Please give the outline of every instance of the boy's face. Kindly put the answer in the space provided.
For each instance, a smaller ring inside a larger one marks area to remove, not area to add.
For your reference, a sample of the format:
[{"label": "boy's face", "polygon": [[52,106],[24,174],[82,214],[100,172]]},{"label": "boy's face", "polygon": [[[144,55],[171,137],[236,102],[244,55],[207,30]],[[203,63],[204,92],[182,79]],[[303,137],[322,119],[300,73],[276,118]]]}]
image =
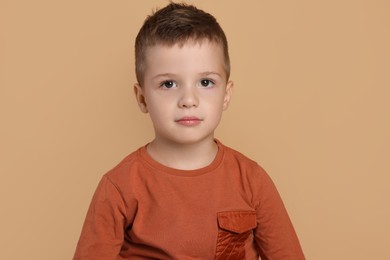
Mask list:
[{"label": "boy's face", "polygon": [[217,44],[205,40],[200,43],[188,42],[182,46],[176,45],[170,47],[159,45],[148,48],[146,55],[146,63],[142,88],[138,83],[134,88],[139,106],[143,112],[149,113],[154,126],[155,134],[155,141],[162,141],[166,143],[186,144],[199,142],[207,139],[214,140],[214,132],[221,118],[222,113],[228,106],[231,95],[233,83],[227,80],[224,68],[224,58],[222,48]]}]

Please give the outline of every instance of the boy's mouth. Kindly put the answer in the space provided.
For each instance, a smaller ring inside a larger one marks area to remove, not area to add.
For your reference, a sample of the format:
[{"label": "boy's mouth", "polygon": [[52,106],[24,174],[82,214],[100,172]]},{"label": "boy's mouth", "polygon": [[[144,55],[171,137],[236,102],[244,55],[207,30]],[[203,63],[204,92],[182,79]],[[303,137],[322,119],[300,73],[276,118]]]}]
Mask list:
[{"label": "boy's mouth", "polygon": [[191,117],[185,117],[175,120],[176,123],[186,126],[195,126],[201,123],[203,120],[196,117],[195,117],[189,116]]}]

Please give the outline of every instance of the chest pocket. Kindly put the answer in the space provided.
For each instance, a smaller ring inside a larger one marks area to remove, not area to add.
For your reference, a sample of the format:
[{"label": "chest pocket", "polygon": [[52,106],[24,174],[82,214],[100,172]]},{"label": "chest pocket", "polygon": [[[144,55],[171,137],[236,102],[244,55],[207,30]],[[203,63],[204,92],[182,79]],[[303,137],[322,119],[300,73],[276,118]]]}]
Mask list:
[{"label": "chest pocket", "polygon": [[252,211],[227,211],[217,213],[218,225],[218,235],[216,249],[216,260],[237,259],[245,259],[245,244],[250,236],[252,235],[252,230],[257,227],[256,218],[256,212]]}]

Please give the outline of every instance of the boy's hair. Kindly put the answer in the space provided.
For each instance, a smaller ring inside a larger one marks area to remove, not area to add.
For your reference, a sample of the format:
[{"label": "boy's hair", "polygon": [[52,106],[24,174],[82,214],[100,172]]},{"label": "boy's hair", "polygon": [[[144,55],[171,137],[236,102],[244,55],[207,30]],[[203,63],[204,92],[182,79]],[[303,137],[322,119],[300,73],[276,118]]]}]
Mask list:
[{"label": "boy's hair", "polygon": [[137,81],[141,86],[143,83],[143,78],[145,70],[145,64],[147,48],[159,45],[172,46],[176,44],[183,45],[190,40],[196,42],[200,42],[206,39],[210,41],[218,44],[222,47],[224,55],[224,64],[227,80],[230,75],[230,63],[227,40],[224,32],[214,17],[210,14],[199,9],[194,6],[181,3],[171,3],[147,17],[136,38],[135,45],[135,66]]}]

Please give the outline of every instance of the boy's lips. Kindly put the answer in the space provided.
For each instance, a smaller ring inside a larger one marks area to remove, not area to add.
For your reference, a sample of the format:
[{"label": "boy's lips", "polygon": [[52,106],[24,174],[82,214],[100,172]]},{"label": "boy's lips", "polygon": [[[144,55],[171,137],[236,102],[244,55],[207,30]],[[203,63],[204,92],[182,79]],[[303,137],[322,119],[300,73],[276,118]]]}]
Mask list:
[{"label": "boy's lips", "polygon": [[196,117],[188,116],[190,117],[183,117],[174,121],[177,123],[185,126],[195,126],[201,123],[203,120]]}]

